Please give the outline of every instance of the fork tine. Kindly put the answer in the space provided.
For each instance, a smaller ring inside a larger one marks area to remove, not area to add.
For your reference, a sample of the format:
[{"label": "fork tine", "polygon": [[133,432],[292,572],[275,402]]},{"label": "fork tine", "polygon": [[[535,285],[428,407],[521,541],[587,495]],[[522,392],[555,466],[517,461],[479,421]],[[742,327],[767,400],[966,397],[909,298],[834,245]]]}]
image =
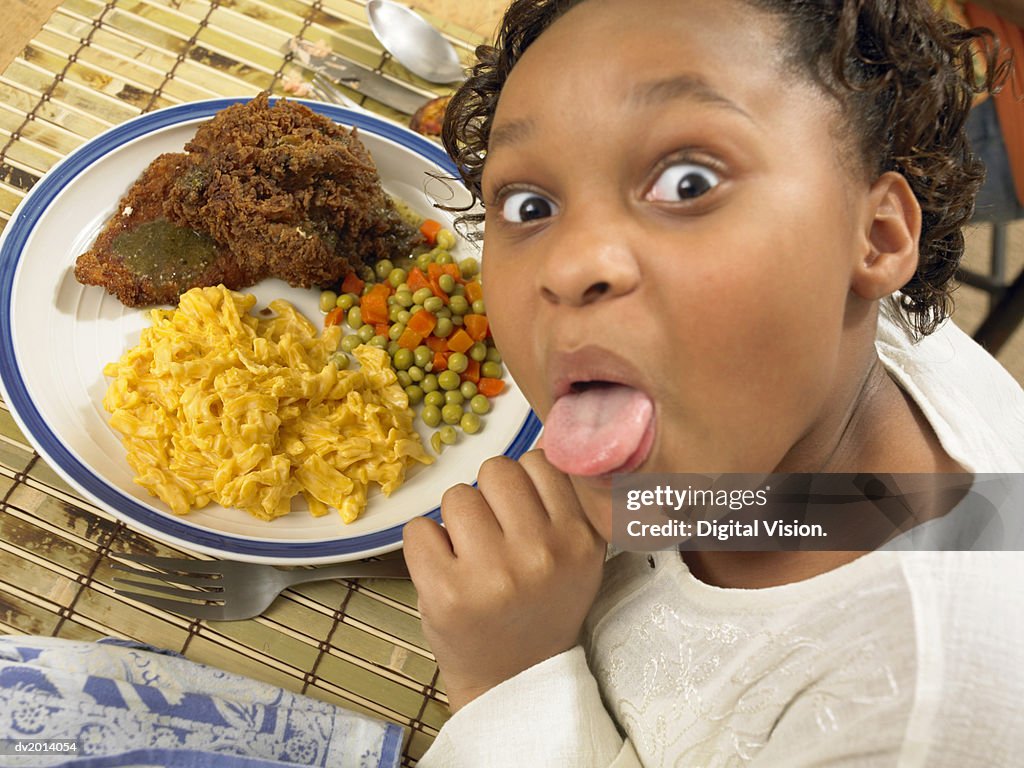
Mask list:
[{"label": "fork tine", "polygon": [[317,91],[323,96],[325,101],[330,101],[343,106],[360,108],[357,102],[340,91],[338,87],[328,78],[322,73],[318,71],[313,74],[312,84]]},{"label": "fork tine", "polygon": [[[180,574],[132,568],[115,562],[110,568],[135,576],[139,576],[166,581],[197,586],[219,587],[221,582],[215,574]],[[115,576],[115,580],[125,580]]]},{"label": "fork tine", "polygon": [[117,557],[158,568],[165,571],[177,571],[185,573],[198,573],[221,574],[220,564],[216,561],[197,560],[185,558],[168,558],[152,555],[117,553]]},{"label": "fork tine", "polygon": [[186,602],[118,589],[117,594],[149,605],[153,607],[187,616],[201,619],[220,620],[226,619],[224,605],[215,605]]},{"label": "fork tine", "polygon": [[214,591],[203,591],[191,589],[185,589],[174,587],[161,583],[153,583],[116,577],[112,580],[117,583],[148,590],[186,599],[207,600],[222,600],[222,590],[218,589]]}]

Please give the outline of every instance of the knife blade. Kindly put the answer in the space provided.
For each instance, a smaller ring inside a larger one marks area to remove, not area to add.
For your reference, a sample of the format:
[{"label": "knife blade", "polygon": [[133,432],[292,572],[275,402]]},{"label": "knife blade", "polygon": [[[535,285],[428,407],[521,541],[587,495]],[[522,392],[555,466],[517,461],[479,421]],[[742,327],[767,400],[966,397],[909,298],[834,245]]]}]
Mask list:
[{"label": "knife blade", "polygon": [[298,61],[307,68],[321,72],[336,82],[410,116],[436,94],[420,91],[392,79],[358,63],[348,60],[318,44],[303,40],[293,39],[289,46]]}]

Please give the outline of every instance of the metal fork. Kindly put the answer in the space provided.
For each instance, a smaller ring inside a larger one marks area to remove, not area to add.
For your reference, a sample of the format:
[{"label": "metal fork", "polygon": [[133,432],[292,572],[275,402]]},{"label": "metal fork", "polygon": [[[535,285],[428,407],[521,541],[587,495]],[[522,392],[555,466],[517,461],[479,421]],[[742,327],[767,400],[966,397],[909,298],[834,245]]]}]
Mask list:
[{"label": "metal fork", "polygon": [[117,554],[122,558],[160,571],[135,568],[115,562],[112,567],[119,571],[153,580],[142,581],[114,576],[114,582],[171,596],[165,598],[115,587],[117,593],[158,608],[194,618],[224,621],[247,619],[260,615],[286,587],[302,583],[341,578],[409,578],[403,555],[399,554],[382,560],[348,563],[312,568],[283,569],[264,564],[219,560],[201,560],[169,558],[137,554]]},{"label": "metal fork", "polygon": [[360,110],[366,110],[361,105],[346,95],[325,75],[321,71],[314,70],[312,79],[310,83],[312,94],[322,101],[337,104],[349,108]]}]

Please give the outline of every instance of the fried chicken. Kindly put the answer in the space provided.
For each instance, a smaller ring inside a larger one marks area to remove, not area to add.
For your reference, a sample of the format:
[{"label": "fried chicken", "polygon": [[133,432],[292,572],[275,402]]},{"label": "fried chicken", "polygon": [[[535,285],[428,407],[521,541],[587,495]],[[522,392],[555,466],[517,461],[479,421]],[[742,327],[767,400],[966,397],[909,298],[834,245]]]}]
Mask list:
[{"label": "fried chicken", "polygon": [[267,277],[278,277],[297,287],[331,286],[357,266],[408,255],[420,237],[415,227],[404,220],[381,185],[373,160],[355,133],[293,101],[281,100],[271,107],[266,92],[247,103],[230,106],[200,127],[183,152],[159,156],[133,185],[88,252],[78,258],[74,274],[81,283],[103,286],[128,306],[177,302],[179,295],[192,287],[222,284],[236,291]]}]

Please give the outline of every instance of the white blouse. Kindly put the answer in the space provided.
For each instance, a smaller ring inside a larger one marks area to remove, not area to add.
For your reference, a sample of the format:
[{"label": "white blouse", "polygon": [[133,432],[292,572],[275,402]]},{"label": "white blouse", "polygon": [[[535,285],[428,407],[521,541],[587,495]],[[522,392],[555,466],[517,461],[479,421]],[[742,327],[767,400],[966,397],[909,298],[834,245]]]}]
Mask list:
[{"label": "white blouse", "polygon": [[[624,553],[608,561],[603,587],[585,625],[582,645],[521,673],[466,705],[444,727],[419,766],[519,766],[532,768],[582,766],[758,766],[919,766],[959,768],[1024,765],[1024,552],[877,551],[806,581],[758,590],[716,588],[694,578],[677,552]],[[1024,473],[1024,392],[1005,370],[952,323],[914,345],[886,310],[880,321],[877,348],[884,365],[926,415],[947,452],[972,472]]]}]

